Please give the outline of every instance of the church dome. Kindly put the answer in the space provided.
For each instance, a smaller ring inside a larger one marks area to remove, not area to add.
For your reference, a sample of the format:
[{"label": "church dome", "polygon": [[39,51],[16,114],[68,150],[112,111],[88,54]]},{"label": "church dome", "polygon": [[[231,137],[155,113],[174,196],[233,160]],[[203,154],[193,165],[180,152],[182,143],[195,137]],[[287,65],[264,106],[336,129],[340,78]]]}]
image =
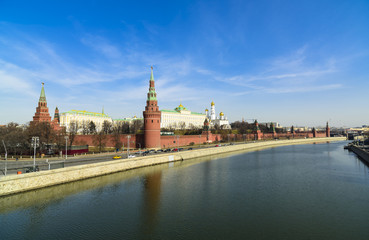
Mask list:
[{"label": "church dome", "polygon": [[205,111],[208,112],[209,111],[206,107]]},{"label": "church dome", "polygon": [[222,112],[220,112],[220,116],[224,116],[224,113]]},{"label": "church dome", "polygon": [[211,102],[211,106],[214,106],[215,105],[213,101]]},{"label": "church dome", "polygon": [[179,108],[183,108],[183,105],[181,104],[180,103]]}]

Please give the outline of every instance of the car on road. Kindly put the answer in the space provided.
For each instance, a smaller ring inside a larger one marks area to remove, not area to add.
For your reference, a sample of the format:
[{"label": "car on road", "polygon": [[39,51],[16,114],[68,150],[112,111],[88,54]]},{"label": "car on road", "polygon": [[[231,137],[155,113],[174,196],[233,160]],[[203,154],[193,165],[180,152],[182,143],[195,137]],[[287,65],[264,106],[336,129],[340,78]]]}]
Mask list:
[{"label": "car on road", "polygon": [[172,150],[169,148],[165,150],[163,151],[165,152],[170,152]]},{"label": "car on road", "polygon": [[24,171],[25,173],[36,172],[40,171],[39,168],[39,167],[37,164],[35,167],[31,166],[24,167]]},{"label": "car on road", "polygon": [[193,148],[188,148],[188,150],[193,150]]},{"label": "car on road", "polygon": [[180,151],[176,148],[175,148],[171,151],[175,152]]},{"label": "car on road", "polygon": [[129,155],[128,158],[135,158],[137,156],[133,155]]},{"label": "car on road", "polygon": [[112,158],[114,159],[121,159],[123,157],[121,156],[117,155]]}]

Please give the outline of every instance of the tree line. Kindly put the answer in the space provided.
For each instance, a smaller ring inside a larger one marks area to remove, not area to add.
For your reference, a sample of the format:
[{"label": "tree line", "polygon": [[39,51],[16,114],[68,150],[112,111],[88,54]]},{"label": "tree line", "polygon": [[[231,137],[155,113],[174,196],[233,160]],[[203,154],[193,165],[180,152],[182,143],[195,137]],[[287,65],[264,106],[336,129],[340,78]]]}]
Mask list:
[{"label": "tree line", "polygon": [[0,127],[0,154],[4,156],[5,150],[2,141],[4,141],[8,155],[32,155],[33,151],[31,144],[32,137],[39,137],[39,146],[37,151],[45,153],[51,148],[57,152],[58,152],[65,148],[66,138],[67,136],[67,145],[72,146],[75,140],[75,136],[80,134],[85,135],[93,135],[93,141],[100,151],[104,148],[107,135],[113,135],[116,148],[121,148],[123,145],[120,140],[120,135],[125,134],[137,134],[143,132],[143,120],[134,120],[131,124],[127,122],[117,122],[114,124],[104,120],[100,130],[93,121],[79,123],[73,120],[70,124],[67,132],[64,127],[57,131],[47,122],[43,122],[31,124],[20,125],[17,123],[12,122]]}]

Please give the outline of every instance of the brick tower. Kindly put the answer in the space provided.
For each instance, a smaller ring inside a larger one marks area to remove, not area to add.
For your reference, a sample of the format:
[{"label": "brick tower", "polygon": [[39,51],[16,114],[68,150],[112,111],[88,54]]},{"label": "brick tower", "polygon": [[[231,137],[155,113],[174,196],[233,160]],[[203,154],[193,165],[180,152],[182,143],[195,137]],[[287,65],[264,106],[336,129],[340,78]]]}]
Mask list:
[{"label": "brick tower", "polygon": [[38,107],[36,107],[36,112],[34,116],[33,117],[33,121],[31,121],[31,124],[33,124],[41,122],[51,122],[51,117],[48,110],[46,98],[44,88],[44,83],[42,83],[42,87],[40,96],[38,104]]},{"label": "brick tower", "polygon": [[148,91],[145,111],[143,112],[144,122],[144,140],[146,148],[161,148],[160,135],[160,129],[161,113],[157,104],[157,95],[155,91],[155,84],[153,74],[153,67],[151,67],[151,72],[149,92]]},{"label": "brick tower", "polygon": [[327,121],[326,128],[326,137],[330,137],[330,128],[328,123]]},{"label": "brick tower", "polygon": [[254,132],[255,140],[260,140],[262,138],[261,133],[261,129],[260,131],[259,125],[257,121],[258,120],[255,120],[254,125]]}]

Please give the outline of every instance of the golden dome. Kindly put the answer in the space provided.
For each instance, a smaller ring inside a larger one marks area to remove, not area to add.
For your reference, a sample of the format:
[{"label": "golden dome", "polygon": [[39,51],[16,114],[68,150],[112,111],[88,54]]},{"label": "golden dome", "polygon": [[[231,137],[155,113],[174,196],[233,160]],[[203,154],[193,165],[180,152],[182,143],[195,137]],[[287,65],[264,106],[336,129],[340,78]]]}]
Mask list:
[{"label": "golden dome", "polygon": [[206,107],[205,111],[208,112],[209,111]]},{"label": "golden dome", "polygon": [[179,108],[183,108],[183,105],[181,104],[180,103]]},{"label": "golden dome", "polygon": [[211,106],[214,106],[215,105],[213,101],[211,102]]},{"label": "golden dome", "polygon": [[220,112],[220,116],[224,116],[224,113],[222,112]]}]

